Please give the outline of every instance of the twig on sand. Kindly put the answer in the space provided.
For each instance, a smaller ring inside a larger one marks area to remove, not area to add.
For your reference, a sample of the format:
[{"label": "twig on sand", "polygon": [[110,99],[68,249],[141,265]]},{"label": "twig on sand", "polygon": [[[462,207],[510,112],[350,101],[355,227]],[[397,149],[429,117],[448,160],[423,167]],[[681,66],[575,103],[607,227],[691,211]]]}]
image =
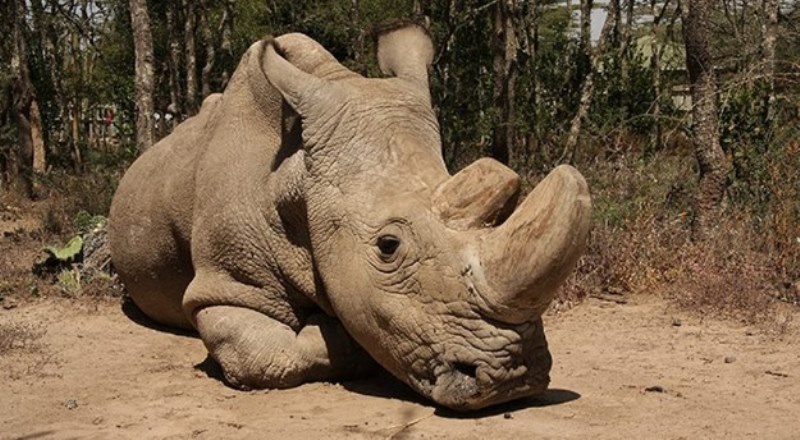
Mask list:
[{"label": "twig on sand", "polygon": [[[408,422],[403,424],[391,426],[380,430],[381,432],[392,432],[386,438],[388,440],[394,439],[397,435],[401,433],[407,429],[425,419],[432,417],[434,414],[432,411],[431,413]],[[390,431],[396,430],[393,432]]]}]

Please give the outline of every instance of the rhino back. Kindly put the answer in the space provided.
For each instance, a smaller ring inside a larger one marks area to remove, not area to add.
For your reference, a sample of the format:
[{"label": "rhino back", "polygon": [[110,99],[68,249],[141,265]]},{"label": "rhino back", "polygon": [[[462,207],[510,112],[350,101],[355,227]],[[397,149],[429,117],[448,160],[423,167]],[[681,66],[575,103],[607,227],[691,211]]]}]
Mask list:
[{"label": "rhino back", "polygon": [[109,232],[112,257],[122,279],[135,302],[146,314],[160,322],[181,327],[191,326],[181,307],[184,291],[194,276],[196,266],[225,266],[225,255],[213,247],[227,236],[239,236],[244,231],[265,229],[258,224],[259,211],[268,201],[262,187],[269,177],[273,160],[280,146],[280,96],[261,76],[252,48],[245,55],[225,92],[207,98],[198,114],[182,123],[168,136],[152,147],[135,161],[121,181],[111,207]]},{"label": "rhino back", "polygon": [[300,188],[305,170],[299,131],[291,128],[292,114],[279,93],[269,82],[261,69],[259,55],[260,43],[256,43],[247,53],[222,98],[219,117],[208,149],[198,161],[191,250],[195,270],[219,274],[231,280],[258,288],[260,295],[234,298],[225,292],[190,289],[184,301],[184,309],[189,316],[203,306],[225,304],[241,306],[257,310],[295,328],[302,321],[303,309],[314,307],[315,284],[302,215],[288,215],[278,209],[282,199]]},{"label": "rhino back", "polygon": [[190,326],[180,310],[180,296],[194,274],[188,249],[191,238],[192,213],[195,190],[194,181],[196,166],[208,145],[209,121],[214,119],[218,102],[218,96],[206,100],[199,114],[178,126],[173,133],[152,147],[135,161],[121,181],[111,206],[109,229],[109,236],[112,258],[121,278],[135,302],[150,316],[163,323],[180,327]]}]

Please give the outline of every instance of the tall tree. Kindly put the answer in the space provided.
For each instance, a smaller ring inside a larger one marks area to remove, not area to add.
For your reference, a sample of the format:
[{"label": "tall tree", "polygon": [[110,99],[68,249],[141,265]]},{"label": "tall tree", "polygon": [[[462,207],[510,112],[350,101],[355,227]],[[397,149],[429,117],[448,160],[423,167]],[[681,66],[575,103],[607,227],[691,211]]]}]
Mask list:
[{"label": "tall tree", "polygon": [[713,228],[718,217],[727,184],[727,175],[731,166],[721,147],[719,135],[717,101],[717,80],[710,49],[710,22],[713,0],[689,0],[682,5],[683,29],[687,68],[691,84],[692,108],[692,126],[694,150],[699,169],[699,179],[695,202],[694,236],[701,239]]},{"label": "tall tree", "polygon": [[195,0],[183,0],[184,24],[184,44],[186,71],[186,94],[185,98],[186,108],[186,112],[190,115],[196,114],[197,110],[197,66],[195,36],[196,3]]},{"label": "tall tree", "polygon": [[363,75],[366,75],[367,71],[365,48],[365,33],[360,21],[360,8],[358,0],[351,0],[350,22],[353,28],[352,31],[353,36],[351,44],[353,52],[353,61],[355,65],[355,69],[354,70]]},{"label": "tall tree", "polygon": [[182,93],[180,69],[181,59],[181,43],[178,34],[179,10],[180,4],[173,1],[166,5],[166,30],[169,48],[167,60],[169,76],[169,89],[170,103],[167,109],[176,115],[182,114]]},{"label": "tall tree", "polygon": [[[52,26],[53,17],[46,14],[42,0],[30,0],[31,13],[33,20],[33,25],[36,30],[41,59],[50,67],[47,71],[47,77],[53,90],[54,98],[53,107],[57,108],[59,113],[63,107],[63,79],[59,72],[59,60],[57,56],[58,39],[53,24]],[[47,131],[43,128],[44,131],[48,154],[57,155],[57,142],[52,142],[52,137],[48,138]]]},{"label": "tall tree", "polygon": [[[649,11],[653,19],[651,26],[651,51],[650,68],[652,77],[654,101],[652,107],[652,114],[654,123],[654,127],[651,138],[652,150],[657,150],[661,148],[662,144],[662,131],[661,110],[662,88],[662,67],[661,62],[663,54],[662,45],[659,40],[659,29],[670,4],[670,0],[666,0],[662,6],[659,13],[657,6],[659,0],[650,0],[650,7]],[[668,27],[670,31],[675,19],[673,18]]]},{"label": "tall tree", "polygon": [[136,100],[136,142],[138,151],[143,154],[153,143],[153,119],[154,61],[152,38],[150,27],[150,20],[146,0],[130,0],[129,4],[131,17],[135,54],[135,78]]},{"label": "tall tree", "polygon": [[[623,82],[626,82],[628,77],[628,63],[626,60],[629,47],[633,37],[634,13],[635,0],[625,0],[625,20],[621,23],[620,36],[620,44],[618,57],[620,63]],[[618,21],[621,21],[622,13],[618,14]]]},{"label": "tall tree", "polygon": [[515,123],[515,99],[516,82],[519,76],[518,65],[518,54],[519,44],[516,34],[516,26],[520,25],[523,17],[517,0],[498,0],[494,7],[492,40],[493,62],[493,81],[494,135],[490,155],[502,163],[509,163],[510,152],[513,148],[516,136]]},{"label": "tall tree", "polygon": [[225,88],[230,78],[230,69],[233,67],[234,59],[232,44],[232,37],[234,25],[236,6],[236,0],[225,0],[223,16],[221,24],[221,42],[220,47],[221,57],[220,61],[223,67],[221,78],[221,88]]},{"label": "tall tree", "polygon": [[591,107],[596,87],[596,74],[610,41],[613,30],[615,27],[619,18],[619,0],[611,0],[609,3],[609,9],[597,45],[594,50],[590,50],[590,60],[589,71],[582,85],[580,99],[578,109],[571,122],[568,135],[560,161],[571,162],[574,156],[583,123],[586,118]]},{"label": "tall tree", "polygon": [[774,119],[776,96],[775,98],[776,49],[776,45],[778,29],[778,21],[780,9],[780,4],[779,0],[763,0],[763,7],[766,18],[763,25],[763,48],[765,68],[764,73],[768,82],[767,107],[767,120],[768,124],[772,123]]},{"label": "tall tree", "polygon": [[25,0],[13,0],[10,5],[10,15],[12,30],[10,66],[12,76],[9,86],[8,94],[10,109],[10,114],[17,128],[18,143],[12,146],[8,156],[6,167],[7,179],[12,189],[21,194],[30,197],[34,195],[33,176],[33,171],[44,172],[44,157],[45,152],[42,125],[34,87],[31,81],[27,55],[25,25],[26,5]]},{"label": "tall tree", "polygon": [[205,63],[202,69],[201,80],[201,94],[203,99],[212,93],[211,76],[216,60],[216,53],[213,35],[209,21],[210,10],[209,5],[209,0],[200,0],[200,21],[199,26],[201,30],[205,54]]},{"label": "tall tree", "polygon": [[580,45],[582,49],[582,52],[587,60],[591,58],[591,15],[593,7],[593,0],[580,0]]}]

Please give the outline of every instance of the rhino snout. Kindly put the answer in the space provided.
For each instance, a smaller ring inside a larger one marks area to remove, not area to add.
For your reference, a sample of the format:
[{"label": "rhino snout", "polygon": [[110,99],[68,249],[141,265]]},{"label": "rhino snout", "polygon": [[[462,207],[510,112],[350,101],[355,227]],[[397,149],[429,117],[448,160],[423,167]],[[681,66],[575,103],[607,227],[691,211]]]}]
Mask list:
[{"label": "rhino snout", "polygon": [[540,320],[517,326],[519,339],[497,350],[488,351],[476,349],[467,355],[462,344],[457,347],[445,348],[445,352],[434,368],[432,380],[426,381],[427,389],[420,390],[438,404],[457,411],[473,410],[545,392],[549,384],[549,371],[552,363]]}]

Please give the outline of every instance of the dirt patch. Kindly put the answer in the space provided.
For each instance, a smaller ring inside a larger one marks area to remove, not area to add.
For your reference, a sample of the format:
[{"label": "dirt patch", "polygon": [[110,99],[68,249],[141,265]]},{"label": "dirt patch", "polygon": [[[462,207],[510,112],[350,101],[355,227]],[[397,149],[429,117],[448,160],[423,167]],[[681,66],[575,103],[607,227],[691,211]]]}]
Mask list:
[{"label": "dirt patch", "polygon": [[134,312],[110,301],[89,303],[50,298],[0,312],[0,328],[47,329],[35,341],[40,348],[0,353],[0,376],[6,409],[0,415],[0,430],[6,438],[169,438],[174,439],[259,438],[426,438],[493,439],[542,437],[552,438],[794,438],[800,426],[796,415],[800,412],[800,344],[796,328],[775,336],[762,329],[695,317],[659,301],[640,304],[590,300],[565,313],[545,319],[554,362],[551,390],[545,394],[466,416],[438,409],[386,375],[341,384],[315,383],[284,391],[240,392],[223,385],[200,340],[190,334],[172,333],[137,323]]}]

